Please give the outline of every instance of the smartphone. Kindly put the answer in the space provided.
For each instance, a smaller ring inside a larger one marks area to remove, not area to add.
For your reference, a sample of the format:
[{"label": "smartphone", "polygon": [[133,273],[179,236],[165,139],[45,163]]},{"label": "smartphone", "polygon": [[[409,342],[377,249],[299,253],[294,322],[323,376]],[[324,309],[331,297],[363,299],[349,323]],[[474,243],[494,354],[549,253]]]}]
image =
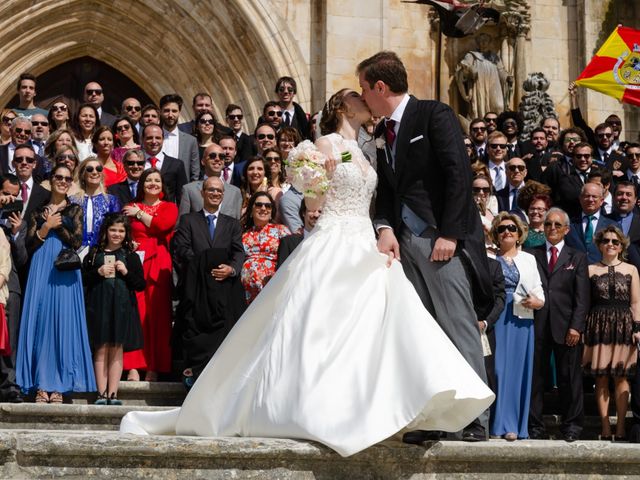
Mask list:
[{"label": "smartphone", "polygon": [[[116,261],[116,259],[115,255],[105,255],[104,258],[104,265],[114,265]],[[115,269],[113,273],[114,274],[106,275],[105,278],[115,278]]]}]

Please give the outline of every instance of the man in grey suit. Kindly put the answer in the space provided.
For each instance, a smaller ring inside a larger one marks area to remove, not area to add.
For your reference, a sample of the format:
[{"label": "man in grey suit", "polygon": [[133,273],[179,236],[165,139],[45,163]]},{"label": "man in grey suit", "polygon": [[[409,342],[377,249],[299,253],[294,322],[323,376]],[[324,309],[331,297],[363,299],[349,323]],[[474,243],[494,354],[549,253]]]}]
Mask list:
[{"label": "man in grey suit", "polygon": [[[203,206],[202,188],[203,180],[197,180],[187,184],[183,187],[179,209],[179,213],[181,217],[185,214],[202,210]],[[221,146],[215,143],[208,146],[203,153],[203,157],[201,163],[204,170],[205,178],[216,177],[220,177],[223,167],[224,169],[225,154]],[[226,184],[224,195],[220,208],[220,212],[236,219],[240,219],[242,203],[242,196],[240,190],[232,184]]]},{"label": "man in grey suit", "polygon": [[[402,260],[401,265],[425,306],[479,377],[487,381],[475,308],[483,313],[493,306],[493,295],[480,218],[471,196],[471,172],[457,118],[451,108],[441,102],[417,100],[409,95],[406,68],[394,52],[381,52],[360,63],[357,70],[363,98],[374,115],[387,117],[376,129],[378,176],[375,224],[378,235],[378,250],[393,259]],[[464,441],[487,440],[488,410],[461,432]],[[406,433],[403,440],[408,443],[419,443],[436,437],[436,432],[417,431]]]},{"label": "man in grey suit", "polygon": [[200,176],[200,169],[198,147],[195,137],[178,129],[178,121],[183,103],[182,98],[176,94],[169,94],[163,96],[160,100],[160,111],[161,123],[164,135],[163,152],[168,156],[179,159],[184,165],[186,177],[191,181],[198,180]]}]

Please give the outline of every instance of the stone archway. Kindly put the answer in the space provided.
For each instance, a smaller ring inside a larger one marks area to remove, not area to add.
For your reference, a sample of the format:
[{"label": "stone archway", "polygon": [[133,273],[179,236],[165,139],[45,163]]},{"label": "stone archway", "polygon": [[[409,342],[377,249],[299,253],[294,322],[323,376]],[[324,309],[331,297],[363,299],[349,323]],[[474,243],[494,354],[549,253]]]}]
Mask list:
[{"label": "stone archway", "polygon": [[26,9],[24,0],[4,0],[0,12],[4,28],[0,29],[0,44],[2,48],[0,59],[0,105],[4,105],[15,93],[15,82],[21,72],[28,71],[38,75],[66,61],[89,55],[120,71],[143,89],[156,102],[164,93],[177,92],[184,96],[188,114],[192,95],[201,90],[208,90],[213,97],[217,116],[221,115],[228,102],[239,103],[245,109],[248,126],[255,124],[264,101],[273,97],[274,82],[280,75],[291,75],[298,80],[298,99],[304,106],[310,97],[309,69],[285,23],[270,0],[205,1],[191,0],[130,0],[46,0],[31,2]]}]

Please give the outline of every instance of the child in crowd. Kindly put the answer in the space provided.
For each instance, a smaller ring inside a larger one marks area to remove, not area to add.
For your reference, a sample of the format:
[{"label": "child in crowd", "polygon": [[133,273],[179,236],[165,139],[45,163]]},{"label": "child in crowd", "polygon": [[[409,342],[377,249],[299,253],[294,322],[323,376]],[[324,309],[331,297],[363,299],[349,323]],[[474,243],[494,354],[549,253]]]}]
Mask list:
[{"label": "child in crowd", "polygon": [[87,286],[86,309],[91,343],[94,350],[94,367],[98,392],[97,405],[121,405],[122,403],[117,397],[118,385],[122,374],[123,364],[123,351],[137,350],[142,347],[143,340],[135,292],[144,290],[145,286],[142,266],[139,256],[134,251],[128,217],[119,213],[114,213],[106,216],[101,228],[98,245],[85,257],[83,268],[85,285]]}]

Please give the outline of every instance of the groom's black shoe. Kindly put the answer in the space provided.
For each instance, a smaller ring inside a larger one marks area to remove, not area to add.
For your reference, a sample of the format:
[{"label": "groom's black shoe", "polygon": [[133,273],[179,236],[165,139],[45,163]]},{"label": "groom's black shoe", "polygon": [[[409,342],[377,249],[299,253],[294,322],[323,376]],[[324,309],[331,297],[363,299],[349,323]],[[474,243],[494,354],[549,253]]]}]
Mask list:
[{"label": "groom's black shoe", "polygon": [[441,432],[439,431],[416,430],[405,433],[402,440],[404,443],[421,445],[419,444],[429,441],[439,441],[441,437]]},{"label": "groom's black shoe", "polygon": [[462,441],[473,442],[487,441],[486,433],[485,429],[481,426],[476,424],[470,424],[467,428],[463,430],[462,437]]}]

